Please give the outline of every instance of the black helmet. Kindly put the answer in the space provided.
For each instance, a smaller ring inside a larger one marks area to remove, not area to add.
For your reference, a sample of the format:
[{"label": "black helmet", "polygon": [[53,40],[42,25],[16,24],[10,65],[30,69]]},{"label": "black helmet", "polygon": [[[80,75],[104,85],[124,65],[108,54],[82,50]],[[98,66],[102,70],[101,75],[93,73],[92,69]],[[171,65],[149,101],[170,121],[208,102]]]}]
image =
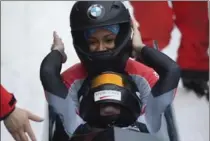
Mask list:
[{"label": "black helmet", "polygon": [[[130,125],[134,123],[140,115],[142,104],[140,99],[140,95],[135,83],[134,83],[129,75],[113,73],[114,72],[105,72],[88,81],[90,83],[84,83],[83,87],[79,93],[79,97],[78,98],[80,102],[80,112],[79,110],[80,115],[89,125],[97,127],[106,127],[110,125],[113,125],[121,127],[125,127]],[[112,105],[117,106],[120,112],[112,115],[100,115],[102,105],[104,106],[108,106]]]},{"label": "black helmet", "polygon": [[[89,73],[95,73],[99,72],[108,71],[122,72],[124,69],[128,58],[129,58],[132,49],[131,44],[131,20],[129,12],[121,1],[77,1],[74,5],[70,14],[70,23],[72,36],[73,40],[73,44],[79,58],[86,68]],[[103,51],[91,53],[88,48],[88,44],[84,36],[84,32],[89,29],[104,26],[113,25],[118,24],[120,28],[119,32],[117,35],[115,42],[115,48],[107,51]]]}]

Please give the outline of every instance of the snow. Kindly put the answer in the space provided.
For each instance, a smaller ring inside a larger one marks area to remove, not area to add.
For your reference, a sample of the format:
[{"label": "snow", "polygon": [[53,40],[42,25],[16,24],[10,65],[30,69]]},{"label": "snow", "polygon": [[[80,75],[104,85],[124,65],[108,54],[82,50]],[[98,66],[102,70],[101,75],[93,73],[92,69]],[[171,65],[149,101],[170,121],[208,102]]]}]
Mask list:
[{"label": "snow", "polygon": [[[36,1],[19,1],[15,2],[3,1],[1,4],[1,76],[1,83],[11,92],[13,92],[18,100],[18,106],[26,109],[40,116],[45,118],[45,122],[39,123],[31,122],[38,141],[47,141],[47,134],[48,136],[47,125],[48,121],[47,116],[47,111],[45,98],[39,77],[39,70],[42,59],[49,53],[53,38],[52,37],[53,30],[56,30],[65,44],[65,49],[68,55],[68,60],[63,66],[63,70],[64,70],[75,63],[79,61],[73,48],[69,25],[69,16],[70,10],[74,2],[70,1]],[[174,102],[176,120],[179,131],[181,141],[209,141],[209,105],[205,98],[198,99],[193,92],[189,92],[182,88],[182,84],[180,83],[175,101]],[[176,26],[172,33],[172,39],[168,47],[164,52],[174,59],[175,59],[177,55],[176,53],[180,40],[180,33]],[[1,128],[1,141],[13,141],[13,139],[4,126],[2,121]]]}]

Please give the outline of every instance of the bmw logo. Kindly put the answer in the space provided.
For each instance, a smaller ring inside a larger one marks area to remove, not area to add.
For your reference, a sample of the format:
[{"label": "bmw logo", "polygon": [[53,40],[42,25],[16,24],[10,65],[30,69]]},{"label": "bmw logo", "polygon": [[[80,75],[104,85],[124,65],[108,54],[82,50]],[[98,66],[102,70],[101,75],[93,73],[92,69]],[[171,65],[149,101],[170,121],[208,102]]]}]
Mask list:
[{"label": "bmw logo", "polygon": [[104,7],[103,6],[98,4],[95,4],[89,7],[87,12],[89,17],[89,18],[93,19],[97,19],[103,16],[105,11]]}]

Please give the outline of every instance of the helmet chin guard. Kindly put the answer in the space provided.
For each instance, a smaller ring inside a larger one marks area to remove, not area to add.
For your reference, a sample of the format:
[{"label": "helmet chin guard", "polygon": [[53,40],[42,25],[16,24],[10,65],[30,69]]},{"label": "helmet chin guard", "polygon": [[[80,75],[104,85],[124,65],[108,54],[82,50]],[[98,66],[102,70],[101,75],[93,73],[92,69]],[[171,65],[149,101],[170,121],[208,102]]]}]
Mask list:
[{"label": "helmet chin guard", "polygon": [[[105,127],[115,125],[115,126],[124,127],[128,126],[134,123],[140,115],[142,104],[140,99],[138,95],[137,96],[138,90],[134,83],[129,76],[123,74],[119,74],[110,72],[105,72],[91,79],[89,87],[90,87],[79,99],[81,100],[80,105],[80,115],[89,125],[97,127]],[[100,108],[103,104],[103,107],[110,106],[117,108],[120,112],[115,114],[101,115],[101,108]]]}]

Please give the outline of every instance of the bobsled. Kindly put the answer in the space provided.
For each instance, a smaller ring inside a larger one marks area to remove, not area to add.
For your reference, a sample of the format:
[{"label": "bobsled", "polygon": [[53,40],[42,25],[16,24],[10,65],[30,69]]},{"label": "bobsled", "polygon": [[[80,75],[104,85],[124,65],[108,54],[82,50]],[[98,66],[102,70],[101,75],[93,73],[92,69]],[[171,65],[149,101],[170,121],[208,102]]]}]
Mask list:
[{"label": "bobsled", "polygon": [[69,137],[65,131],[62,123],[60,118],[59,117],[53,110],[49,105],[49,133],[48,138],[49,136],[49,141],[129,141],[179,141],[179,138],[174,118],[174,114],[173,107],[169,106],[166,110],[163,115],[161,128],[159,132],[155,134],[151,134],[146,130],[142,132],[143,131],[138,131],[131,128],[126,129],[113,126],[105,129],[101,128],[92,128],[87,124],[83,124],[79,126],[71,137]]},{"label": "bobsled", "polygon": [[[88,123],[80,125],[75,131],[70,138],[65,131],[61,120],[58,115],[54,112],[52,107],[49,106],[49,141],[179,141],[179,138],[174,117],[173,105],[169,105],[165,111],[162,115],[161,126],[158,132],[156,133],[151,134],[147,129],[146,124],[142,123],[135,124],[139,127],[135,128],[120,128],[114,125],[110,127],[106,128],[103,128],[97,127],[98,128],[90,127]],[[156,41],[154,41],[154,48],[158,49],[158,45]],[[143,60],[138,60],[141,61]]]}]

